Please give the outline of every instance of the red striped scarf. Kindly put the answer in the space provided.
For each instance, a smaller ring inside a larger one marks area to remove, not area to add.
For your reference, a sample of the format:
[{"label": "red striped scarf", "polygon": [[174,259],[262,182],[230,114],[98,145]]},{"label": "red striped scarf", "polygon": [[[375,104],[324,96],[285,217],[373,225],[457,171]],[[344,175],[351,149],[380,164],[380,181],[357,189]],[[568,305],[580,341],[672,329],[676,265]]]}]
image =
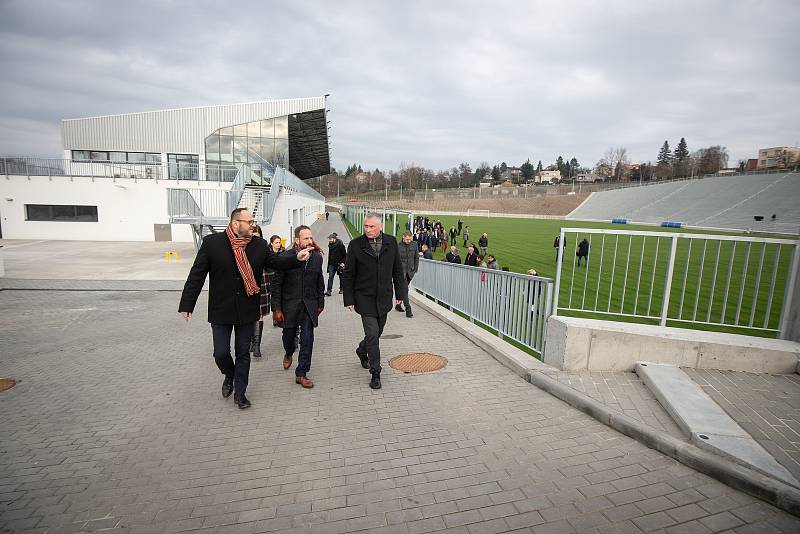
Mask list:
[{"label": "red striped scarf", "polygon": [[226,229],[226,233],[231,243],[238,269],[244,281],[245,289],[248,296],[255,295],[261,291],[254,277],[253,271],[245,252],[245,247],[252,241],[252,236],[244,238],[236,237],[230,225]]}]

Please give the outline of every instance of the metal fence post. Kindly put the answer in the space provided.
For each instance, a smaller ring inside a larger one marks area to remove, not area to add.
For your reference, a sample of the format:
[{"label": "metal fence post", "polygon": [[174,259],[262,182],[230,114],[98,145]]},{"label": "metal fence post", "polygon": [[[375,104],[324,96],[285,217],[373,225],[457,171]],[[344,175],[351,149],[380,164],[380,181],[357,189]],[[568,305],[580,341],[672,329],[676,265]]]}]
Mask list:
[{"label": "metal fence post", "polygon": [[[789,278],[785,291],[784,299],[782,307],[779,328],[779,339],[787,339],[789,327],[789,318],[792,307],[792,299],[794,294],[798,276],[798,269],[800,262],[800,254],[798,250],[800,247],[800,243],[794,245],[793,250]],[[800,306],[800,302],[795,302],[794,306]]]},{"label": "metal fence post", "polygon": [[678,236],[672,236],[670,254],[667,272],[666,276],[664,294],[660,322],[660,326],[666,326],[669,307],[672,280],[676,255]]},{"label": "metal fence post", "polygon": [[555,287],[554,291],[553,302],[552,316],[558,316],[558,306],[562,267],[564,250],[563,242],[564,244],[565,234],[563,227],[560,232],[558,247],[558,253],[556,271]]}]

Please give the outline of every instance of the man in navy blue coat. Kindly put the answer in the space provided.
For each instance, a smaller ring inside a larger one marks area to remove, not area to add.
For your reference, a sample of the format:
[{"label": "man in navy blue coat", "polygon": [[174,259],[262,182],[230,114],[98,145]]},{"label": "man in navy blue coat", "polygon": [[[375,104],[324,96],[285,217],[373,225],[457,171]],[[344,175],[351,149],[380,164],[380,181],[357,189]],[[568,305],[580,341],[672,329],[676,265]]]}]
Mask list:
[{"label": "man in navy blue coat", "polygon": [[[300,329],[300,342],[298,363],[295,372],[295,382],[305,388],[312,388],[315,384],[306,376],[310,370],[314,338],[314,329],[318,324],[318,318],[324,307],[325,289],[322,268],[322,256],[317,246],[307,260],[300,265],[282,272],[278,270],[270,286],[270,299],[273,316],[283,323],[282,339],[285,353],[283,361],[284,370],[292,366],[292,357],[296,349],[297,330]],[[294,247],[283,253],[294,257],[298,252],[314,245],[312,234],[309,226],[301,225],[294,230]]]}]

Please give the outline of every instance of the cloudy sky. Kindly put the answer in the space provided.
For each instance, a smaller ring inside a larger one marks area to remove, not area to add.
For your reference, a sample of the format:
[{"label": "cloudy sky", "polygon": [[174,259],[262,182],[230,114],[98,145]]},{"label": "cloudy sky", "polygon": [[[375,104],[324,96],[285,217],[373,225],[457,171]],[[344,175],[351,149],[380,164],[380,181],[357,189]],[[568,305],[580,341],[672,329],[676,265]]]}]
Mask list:
[{"label": "cloudy sky", "polygon": [[527,158],[549,164],[561,155],[592,166],[609,147],[626,146],[633,161],[654,160],[664,139],[673,147],[684,136],[691,150],[717,144],[728,147],[732,162],[754,156],[758,147],[798,145],[800,137],[800,4],[797,0],[612,1],[325,1],[76,1],[0,0],[0,155],[60,156],[60,119],[151,110],[330,94],[333,166],[342,169],[354,161],[366,168],[395,168],[413,162],[433,169],[447,169],[462,161],[519,164]]}]

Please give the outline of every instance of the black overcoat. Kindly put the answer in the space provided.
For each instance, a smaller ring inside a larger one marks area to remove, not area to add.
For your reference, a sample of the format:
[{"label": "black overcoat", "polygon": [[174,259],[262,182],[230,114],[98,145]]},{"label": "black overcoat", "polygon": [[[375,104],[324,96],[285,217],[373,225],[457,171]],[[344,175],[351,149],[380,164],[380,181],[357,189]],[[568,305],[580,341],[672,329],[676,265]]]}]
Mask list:
[{"label": "black overcoat", "polygon": [[388,313],[393,307],[392,297],[393,287],[396,300],[403,300],[406,295],[407,287],[399,257],[397,241],[394,237],[382,233],[382,246],[377,258],[365,234],[350,241],[344,270],[341,277],[344,306],[355,305],[355,311],[361,315],[377,317]]},{"label": "black overcoat", "polygon": [[[307,310],[315,327],[318,326],[318,311],[324,308],[324,295],[325,289],[322,268],[322,256],[315,250],[308,260],[300,265],[285,271],[277,271],[271,281],[270,290],[271,307],[273,311],[280,310],[284,313],[283,326],[291,328],[300,324],[301,315],[304,309]],[[280,256],[288,255],[296,256],[296,250],[290,249]]]},{"label": "black overcoat", "polygon": [[[248,297],[245,290],[244,282],[238,270],[230,240],[225,232],[207,235],[203,240],[185,284],[179,306],[179,312],[193,312],[207,275],[209,276],[208,321],[214,324],[243,324],[257,322],[260,317],[260,293]],[[245,253],[252,268],[256,283],[261,286],[264,267],[282,270],[301,264],[294,256],[276,256],[265,240],[255,235],[252,239],[245,249]]]}]

